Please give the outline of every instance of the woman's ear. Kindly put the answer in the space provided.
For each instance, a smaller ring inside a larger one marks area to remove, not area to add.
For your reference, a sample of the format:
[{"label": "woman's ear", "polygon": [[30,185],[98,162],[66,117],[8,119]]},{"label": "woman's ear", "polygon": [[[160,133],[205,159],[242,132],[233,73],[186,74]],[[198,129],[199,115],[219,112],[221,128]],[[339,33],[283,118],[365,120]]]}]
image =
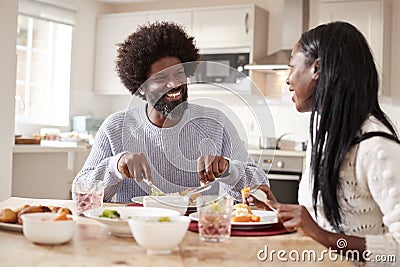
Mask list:
[{"label": "woman's ear", "polygon": [[319,59],[316,59],[313,64],[312,68],[314,69],[313,79],[316,80],[319,78],[319,71],[318,67],[319,63]]}]

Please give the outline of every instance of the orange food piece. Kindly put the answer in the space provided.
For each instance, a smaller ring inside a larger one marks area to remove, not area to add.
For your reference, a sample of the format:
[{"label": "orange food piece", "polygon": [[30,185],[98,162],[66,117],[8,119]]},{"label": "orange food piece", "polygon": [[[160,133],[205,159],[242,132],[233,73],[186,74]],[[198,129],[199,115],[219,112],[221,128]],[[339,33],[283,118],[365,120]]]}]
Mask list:
[{"label": "orange food piece", "polygon": [[255,215],[251,215],[251,220],[250,218],[251,222],[260,222],[260,216]]},{"label": "orange food piece", "polygon": [[252,217],[246,215],[244,216],[238,216],[232,217],[231,221],[234,222],[250,222],[250,218]]},{"label": "orange food piece", "polygon": [[247,198],[247,197],[251,196],[249,195],[250,189],[250,187],[246,187],[242,189],[241,192],[242,195]]},{"label": "orange food piece", "polygon": [[260,222],[260,217],[256,215],[245,215],[241,216],[236,216],[232,217],[231,221],[234,222]]},{"label": "orange food piece", "polygon": [[68,217],[67,218],[67,214],[63,213],[58,216],[54,218],[53,217],[53,221],[66,220],[72,220],[72,218]]}]

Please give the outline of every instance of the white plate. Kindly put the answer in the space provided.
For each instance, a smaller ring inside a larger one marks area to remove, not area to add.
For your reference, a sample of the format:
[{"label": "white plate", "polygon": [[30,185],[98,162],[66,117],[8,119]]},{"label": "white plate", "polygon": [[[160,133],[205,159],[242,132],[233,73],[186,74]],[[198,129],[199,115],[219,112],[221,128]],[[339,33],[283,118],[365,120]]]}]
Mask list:
[{"label": "white plate", "polygon": [[[130,200],[133,202],[137,204],[142,204],[143,206],[143,200],[144,196],[137,196],[139,197],[134,197]],[[196,211],[196,206],[192,206],[196,204],[190,204],[188,208],[187,212],[191,213]]]},{"label": "white plate", "polygon": [[143,200],[144,196],[137,196],[139,197],[134,197],[130,200],[133,202],[139,204],[143,204]]},{"label": "white plate", "polygon": [[[260,222],[232,222],[231,224],[233,229],[244,230],[250,230],[269,227],[278,222],[275,212],[271,211],[257,210],[252,210],[252,213],[260,217]],[[195,221],[199,220],[198,216],[198,212],[193,213],[189,214],[189,218]]]},{"label": "white plate", "polygon": [[[88,210],[83,213],[86,217],[90,218],[95,219],[101,223],[107,225],[112,234],[119,236],[133,237],[132,236],[127,220],[132,217],[143,216],[165,216],[172,217],[181,215],[178,211],[160,208],[129,207],[105,207],[101,208]],[[112,210],[116,210],[121,216],[121,218],[104,218],[99,216],[105,209]]]},{"label": "white plate", "polygon": [[0,229],[9,230],[11,231],[22,232],[22,225],[13,223],[6,223],[0,222]]}]

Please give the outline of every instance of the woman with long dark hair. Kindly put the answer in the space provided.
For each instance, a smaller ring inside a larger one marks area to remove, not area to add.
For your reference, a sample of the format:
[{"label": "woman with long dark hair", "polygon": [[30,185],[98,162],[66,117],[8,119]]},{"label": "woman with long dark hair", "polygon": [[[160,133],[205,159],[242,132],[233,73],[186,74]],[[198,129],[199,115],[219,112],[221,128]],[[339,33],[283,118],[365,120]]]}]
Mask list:
[{"label": "woman with long dark hair", "polygon": [[[376,255],[396,255],[400,260],[400,146],[396,131],[379,105],[378,100],[379,79],[373,57],[367,42],[363,35],[351,24],[343,22],[333,22],[328,24],[321,25],[303,34],[293,49],[289,65],[290,71],[287,81],[290,91],[294,93],[292,98],[298,112],[311,112],[310,125],[310,139],[307,155],[307,166],[299,186],[299,205],[288,205],[275,202],[260,203],[251,198],[246,200],[260,206],[277,208],[279,221],[288,229],[311,237],[327,247],[344,251],[352,250],[359,251],[357,259],[363,261],[373,260]],[[269,188],[260,187],[270,195]]]}]

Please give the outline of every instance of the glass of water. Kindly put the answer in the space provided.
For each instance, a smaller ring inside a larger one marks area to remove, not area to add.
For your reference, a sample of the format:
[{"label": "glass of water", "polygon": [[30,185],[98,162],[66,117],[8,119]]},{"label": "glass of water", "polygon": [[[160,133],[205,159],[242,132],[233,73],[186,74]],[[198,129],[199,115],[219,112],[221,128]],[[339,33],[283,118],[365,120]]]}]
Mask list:
[{"label": "glass of water", "polygon": [[94,180],[96,181],[78,181],[74,183],[75,200],[76,204],[77,214],[81,214],[85,211],[90,209],[99,208],[103,206],[104,186],[103,181]]},{"label": "glass of water", "polygon": [[199,236],[200,240],[204,241],[213,242],[221,242],[229,239],[231,231],[231,219],[232,213],[233,199],[229,196],[217,196],[205,195],[197,198],[197,208],[199,219],[198,224]]}]

